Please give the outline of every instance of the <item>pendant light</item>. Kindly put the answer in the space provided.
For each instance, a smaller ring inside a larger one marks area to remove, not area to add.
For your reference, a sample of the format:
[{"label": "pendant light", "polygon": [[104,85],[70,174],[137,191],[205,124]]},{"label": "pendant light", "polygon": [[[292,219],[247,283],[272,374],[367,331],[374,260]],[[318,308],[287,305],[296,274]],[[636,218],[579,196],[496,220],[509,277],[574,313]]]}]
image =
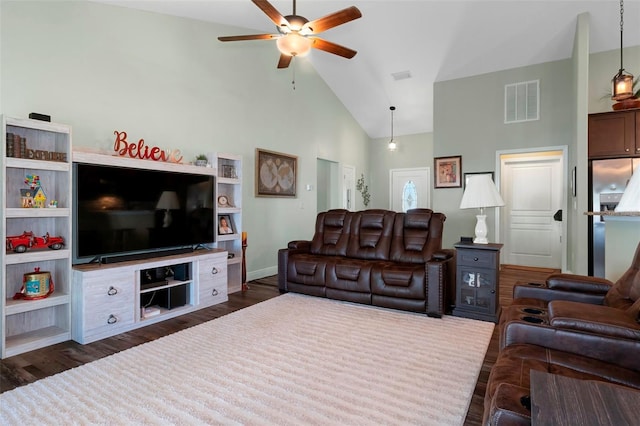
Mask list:
[{"label": "pendant light", "polygon": [[624,23],[623,19],[624,7],[623,0],[620,0],[620,68],[617,74],[612,78],[612,99],[618,101],[628,99],[633,97],[633,75],[625,73],[623,65],[623,27]]},{"label": "pendant light", "polygon": [[395,106],[390,106],[391,116],[391,138],[389,142],[388,143],[388,149],[392,152],[396,150],[397,146],[393,136],[394,135],[393,128],[394,122],[393,118],[393,114],[396,108]]}]

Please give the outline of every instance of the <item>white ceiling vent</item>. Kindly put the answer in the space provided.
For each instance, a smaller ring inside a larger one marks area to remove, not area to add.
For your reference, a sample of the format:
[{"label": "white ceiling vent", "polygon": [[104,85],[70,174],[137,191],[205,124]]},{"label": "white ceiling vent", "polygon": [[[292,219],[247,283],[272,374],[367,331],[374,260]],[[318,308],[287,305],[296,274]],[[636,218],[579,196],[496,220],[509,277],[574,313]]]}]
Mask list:
[{"label": "white ceiling vent", "polygon": [[396,72],[391,74],[393,79],[396,81],[412,78],[410,71],[406,70],[407,71]]},{"label": "white ceiling vent", "polygon": [[505,123],[515,123],[529,121],[539,120],[539,80],[531,81],[505,85]]}]

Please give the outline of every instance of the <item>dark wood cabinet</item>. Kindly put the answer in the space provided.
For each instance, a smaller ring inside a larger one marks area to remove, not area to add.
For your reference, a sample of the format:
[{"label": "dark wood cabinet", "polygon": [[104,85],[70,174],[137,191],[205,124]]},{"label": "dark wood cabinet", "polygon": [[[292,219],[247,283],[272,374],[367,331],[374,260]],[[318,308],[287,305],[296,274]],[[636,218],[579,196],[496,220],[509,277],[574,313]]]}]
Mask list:
[{"label": "dark wood cabinet", "polygon": [[640,156],[640,110],[636,110],[616,111],[589,115],[588,140],[588,153],[589,159],[631,157]]},{"label": "dark wood cabinet", "polygon": [[456,304],[452,314],[458,316],[488,321],[497,322],[499,315],[499,277],[500,251],[503,244],[488,244],[458,243],[454,245],[456,249]]}]

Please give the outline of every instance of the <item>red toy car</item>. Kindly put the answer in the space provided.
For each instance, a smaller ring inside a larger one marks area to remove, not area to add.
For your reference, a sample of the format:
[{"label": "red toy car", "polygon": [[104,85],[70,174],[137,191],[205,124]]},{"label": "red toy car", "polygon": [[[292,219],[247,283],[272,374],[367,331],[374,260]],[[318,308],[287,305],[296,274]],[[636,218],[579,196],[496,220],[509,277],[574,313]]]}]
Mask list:
[{"label": "red toy car", "polygon": [[33,232],[25,232],[18,236],[6,236],[6,247],[7,251],[12,250],[17,253],[22,253],[33,248],[43,248],[47,247],[54,250],[57,250],[62,248],[64,244],[64,239],[59,236],[51,237],[48,232],[45,236],[39,237],[35,237]]}]

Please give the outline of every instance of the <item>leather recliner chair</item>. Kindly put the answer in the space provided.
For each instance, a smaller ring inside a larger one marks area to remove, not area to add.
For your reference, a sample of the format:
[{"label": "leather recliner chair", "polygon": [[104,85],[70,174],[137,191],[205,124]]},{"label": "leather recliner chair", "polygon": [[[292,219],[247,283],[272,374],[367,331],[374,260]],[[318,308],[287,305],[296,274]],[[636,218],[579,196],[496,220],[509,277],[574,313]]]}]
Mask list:
[{"label": "leather recliner chair", "polygon": [[530,394],[530,370],[536,370],[586,380],[599,380],[640,390],[640,256],[640,244],[638,244],[631,266],[615,284],[605,279],[568,274],[555,274],[550,276],[543,285],[530,284],[518,285],[514,288],[514,300],[510,306],[503,308],[500,319],[500,353],[489,377],[485,397],[484,424],[497,425],[530,425],[530,409],[525,402]]},{"label": "leather recliner chair", "polygon": [[535,333],[546,327],[640,341],[640,242],[636,249],[632,263],[626,272],[614,283],[601,278],[568,274],[556,274],[549,276],[544,285],[527,284],[514,286],[514,299],[511,305],[504,308],[500,319],[501,337],[500,348],[507,346],[515,340],[515,330],[510,332],[507,323],[531,321],[530,327],[520,327],[522,332]]}]

